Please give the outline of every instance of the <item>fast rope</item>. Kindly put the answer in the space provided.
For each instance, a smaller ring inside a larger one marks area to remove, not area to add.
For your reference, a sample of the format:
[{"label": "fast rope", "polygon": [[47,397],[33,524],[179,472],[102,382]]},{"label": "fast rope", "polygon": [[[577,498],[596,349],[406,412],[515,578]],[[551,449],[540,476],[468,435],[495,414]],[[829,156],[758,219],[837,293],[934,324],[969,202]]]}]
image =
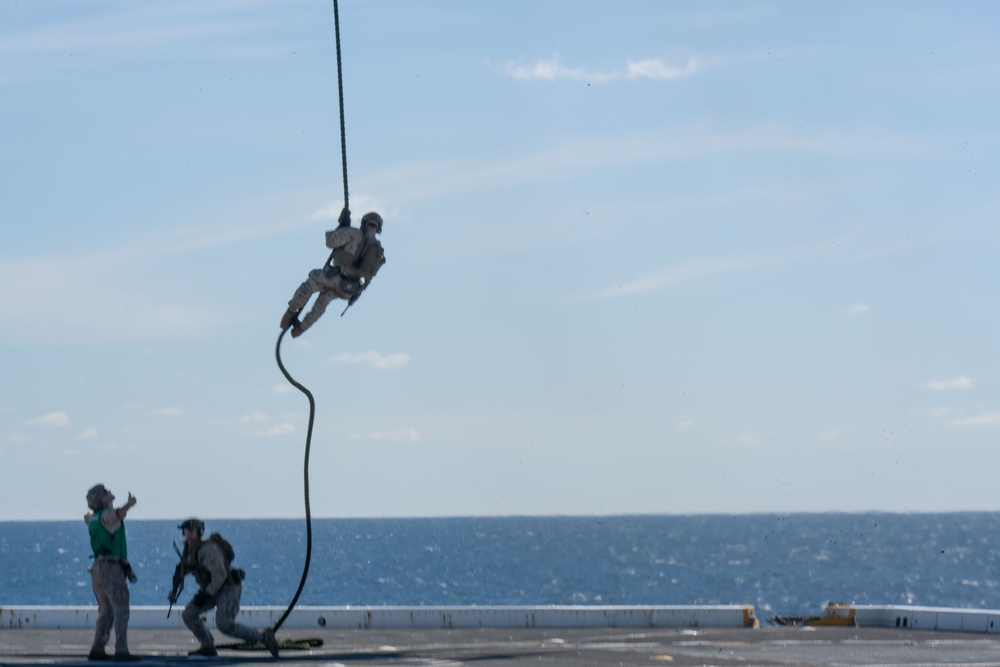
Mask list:
[{"label": "fast rope", "polygon": [[[348,172],[347,165],[346,139],[343,86],[342,75],[342,64],[340,38],[338,2],[333,0],[335,27],[337,63],[340,131],[344,200],[344,210],[349,210]],[[331,265],[335,254],[331,252],[325,266]]]},{"label": "fast rope", "polygon": [[339,101],[340,123],[340,129],[343,183],[344,197],[344,208],[349,208],[348,177],[347,163],[346,140],[342,70],[340,37],[338,4],[337,0],[333,0],[335,26]]},{"label": "fast rope", "polygon": [[[310,391],[292,377],[283,364],[280,352],[281,344],[287,329],[281,331],[277,340],[275,353],[278,366],[287,380],[308,398],[310,409],[306,438],[304,458],[304,495],[306,530],[306,550],[305,561],[299,585],[288,607],[272,628],[276,633],[297,603],[306,582],[311,560],[312,542],[312,532],[309,487],[309,459],[315,412],[315,400]],[[349,209],[349,203],[344,102],[338,2],[333,0],[336,42],[340,129],[344,200],[344,208]],[[332,252],[328,264],[333,258]]]},{"label": "fast rope", "polygon": [[304,386],[295,380],[283,365],[280,352],[281,344],[283,338],[288,329],[284,329],[278,337],[275,351],[277,363],[285,378],[308,398],[310,409],[306,437],[304,459],[304,493],[306,528],[306,551],[305,562],[299,585],[288,607],[272,628],[276,633],[294,607],[298,600],[306,582],[311,559],[312,541],[312,534],[309,483],[309,461],[311,442],[315,413],[315,401],[311,392]]}]

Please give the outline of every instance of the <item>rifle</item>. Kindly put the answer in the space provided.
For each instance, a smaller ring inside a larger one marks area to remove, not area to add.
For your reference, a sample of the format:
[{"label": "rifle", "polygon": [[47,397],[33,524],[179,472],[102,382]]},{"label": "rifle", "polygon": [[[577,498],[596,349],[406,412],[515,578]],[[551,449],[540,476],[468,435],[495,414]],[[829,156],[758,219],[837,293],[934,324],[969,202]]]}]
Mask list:
[{"label": "rifle", "polygon": [[348,301],[348,303],[344,310],[341,312],[341,318],[347,311],[360,297],[370,284],[372,279],[368,279],[358,292],[352,296]]},{"label": "rifle", "polygon": [[172,588],[168,597],[170,604],[167,615],[169,619],[173,604],[177,602],[184,587],[185,572],[182,553],[177,546],[175,541],[172,541],[172,545],[179,558],[179,562],[175,568],[172,581]]}]

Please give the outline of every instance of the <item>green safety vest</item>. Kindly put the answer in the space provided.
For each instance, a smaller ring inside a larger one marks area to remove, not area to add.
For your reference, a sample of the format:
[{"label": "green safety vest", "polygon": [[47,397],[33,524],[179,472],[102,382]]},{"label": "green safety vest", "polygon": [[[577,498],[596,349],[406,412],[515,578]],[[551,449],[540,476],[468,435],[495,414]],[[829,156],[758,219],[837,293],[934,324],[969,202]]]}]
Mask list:
[{"label": "green safety vest", "polygon": [[91,545],[95,558],[108,556],[127,560],[127,546],[123,521],[121,527],[113,534],[106,529],[101,520],[104,509],[96,510],[88,523]]}]

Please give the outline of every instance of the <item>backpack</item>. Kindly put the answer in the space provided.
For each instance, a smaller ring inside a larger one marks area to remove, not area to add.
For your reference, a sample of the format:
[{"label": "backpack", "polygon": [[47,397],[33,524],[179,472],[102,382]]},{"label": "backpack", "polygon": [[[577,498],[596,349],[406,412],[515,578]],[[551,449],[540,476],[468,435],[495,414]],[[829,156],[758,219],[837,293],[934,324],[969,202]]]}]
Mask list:
[{"label": "backpack", "polygon": [[354,260],[352,265],[356,272],[367,280],[371,280],[385,261],[384,251],[380,241],[376,239],[370,240],[366,238],[358,255]]},{"label": "backpack", "polygon": [[231,544],[218,533],[212,533],[207,540],[217,544],[221,549],[228,565],[234,560],[235,556],[234,550]]}]

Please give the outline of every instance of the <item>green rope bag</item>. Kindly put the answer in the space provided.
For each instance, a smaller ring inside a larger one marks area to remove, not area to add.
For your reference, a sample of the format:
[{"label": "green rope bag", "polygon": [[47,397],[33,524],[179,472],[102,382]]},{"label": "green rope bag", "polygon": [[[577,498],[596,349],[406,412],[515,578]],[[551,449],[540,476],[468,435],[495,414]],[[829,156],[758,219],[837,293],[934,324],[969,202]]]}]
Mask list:
[{"label": "green rope bag", "polygon": [[[279,640],[279,650],[306,650],[324,645],[323,640],[316,638],[305,638],[303,639],[289,639]],[[215,645],[217,649],[243,650],[252,651],[267,651],[266,646],[261,642],[233,642],[235,643],[219,644]]]}]

